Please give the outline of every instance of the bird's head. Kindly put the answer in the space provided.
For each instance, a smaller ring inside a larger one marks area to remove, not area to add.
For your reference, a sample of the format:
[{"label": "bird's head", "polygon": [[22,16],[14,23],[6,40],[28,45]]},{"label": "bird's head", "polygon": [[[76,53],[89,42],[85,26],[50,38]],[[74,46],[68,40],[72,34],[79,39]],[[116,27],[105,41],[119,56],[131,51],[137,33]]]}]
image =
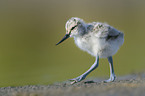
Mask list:
[{"label": "bird's head", "polygon": [[65,40],[70,37],[80,36],[84,34],[85,34],[86,30],[86,26],[85,22],[81,19],[76,17],[73,17],[67,21],[65,26],[66,30],[66,34],[62,39],[61,41],[56,44],[57,45],[64,41]]}]

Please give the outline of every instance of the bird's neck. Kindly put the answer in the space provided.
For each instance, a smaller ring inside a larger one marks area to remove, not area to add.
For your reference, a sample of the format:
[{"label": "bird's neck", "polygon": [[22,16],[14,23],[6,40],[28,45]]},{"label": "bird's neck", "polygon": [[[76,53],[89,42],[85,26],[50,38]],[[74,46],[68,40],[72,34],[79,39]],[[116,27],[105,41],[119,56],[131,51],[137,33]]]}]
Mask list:
[{"label": "bird's neck", "polygon": [[82,26],[78,29],[78,34],[79,32],[78,36],[75,37],[82,37],[87,34],[88,34],[88,30],[87,29],[88,25],[86,24]]}]

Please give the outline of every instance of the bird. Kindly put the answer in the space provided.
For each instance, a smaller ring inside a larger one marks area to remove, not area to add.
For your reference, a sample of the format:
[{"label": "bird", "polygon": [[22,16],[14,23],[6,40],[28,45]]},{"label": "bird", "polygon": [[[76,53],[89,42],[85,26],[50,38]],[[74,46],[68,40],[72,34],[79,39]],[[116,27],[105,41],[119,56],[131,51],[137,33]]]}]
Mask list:
[{"label": "bird", "polygon": [[104,82],[113,82],[116,78],[115,71],[114,73],[113,60],[113,55],[116,54],[120,47],[123,45],[124,41],[124,33],[107,24],[108,23],[94,22],[90,23],[86,23],[84,20],[77,17],[72,17],[67,21],[65,26],[66,32],[65,36],[55,45],[58,45],[64,41],[65,40],[69,38],[74,38],[75,44],[82,50],[87,52],[96,58],[94,63],[86,72],[79,76],[75,78],[71,79],[70,78],[71,84],[73,84],[79,82],[85,79],[87,75],[97,68],[99,64],[99,59],[102,58],[107,58],[109,63],[110,71],[110,77],[108,80],[104,80]]}]

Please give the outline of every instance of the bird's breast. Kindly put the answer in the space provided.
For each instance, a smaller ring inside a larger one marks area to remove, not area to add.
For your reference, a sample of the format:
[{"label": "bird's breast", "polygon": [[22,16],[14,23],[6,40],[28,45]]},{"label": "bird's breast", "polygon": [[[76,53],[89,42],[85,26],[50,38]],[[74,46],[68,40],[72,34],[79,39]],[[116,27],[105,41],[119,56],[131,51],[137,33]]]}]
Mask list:
[{"label": "bird's breast", "polygon": [[75,38],[74,37],[75,43],[81,50],[85,51],[94,56],[96,56],[98,47],[99,47],[97,43],[97,41],[95,37],[94,39],[91,37],[92,38],[88,37],[86,38]]}]

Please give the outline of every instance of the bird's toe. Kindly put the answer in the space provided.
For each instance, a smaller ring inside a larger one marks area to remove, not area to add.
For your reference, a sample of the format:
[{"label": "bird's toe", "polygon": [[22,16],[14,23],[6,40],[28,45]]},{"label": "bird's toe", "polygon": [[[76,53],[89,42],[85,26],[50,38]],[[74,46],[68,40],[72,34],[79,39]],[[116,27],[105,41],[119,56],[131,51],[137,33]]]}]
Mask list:
[{"label": "bird's toe", "polygon": [[105,83],[112,82],[116,79],[116,76],[112,76],[107,80],[102,81]]},{"label": "bird's toe", "polygon": [[81,81],[86,78],[84,76],[80,76],[72,79],[68,79],[73,82],[70,83],[73,84]]}]

